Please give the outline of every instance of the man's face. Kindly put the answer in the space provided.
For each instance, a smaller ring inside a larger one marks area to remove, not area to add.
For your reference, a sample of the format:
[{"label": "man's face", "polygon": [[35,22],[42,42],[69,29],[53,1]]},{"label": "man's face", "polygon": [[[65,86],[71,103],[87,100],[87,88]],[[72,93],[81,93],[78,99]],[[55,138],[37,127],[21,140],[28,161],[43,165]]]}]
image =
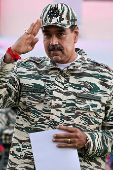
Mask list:
[{"label": "man's face", "polygon": [[75,60],[77,56],[75,52],[75,43],[77,42],[78,38],[78,28],[77,26],[73,32],[71,32],[70,28],[64,28],[56,26],[46,26],[42,28],[43,36],[43,40],[45,51],[49,58],[51,58],[54,62],[58,63],[62,63],[62,64],[66,63],[70,63]]}]

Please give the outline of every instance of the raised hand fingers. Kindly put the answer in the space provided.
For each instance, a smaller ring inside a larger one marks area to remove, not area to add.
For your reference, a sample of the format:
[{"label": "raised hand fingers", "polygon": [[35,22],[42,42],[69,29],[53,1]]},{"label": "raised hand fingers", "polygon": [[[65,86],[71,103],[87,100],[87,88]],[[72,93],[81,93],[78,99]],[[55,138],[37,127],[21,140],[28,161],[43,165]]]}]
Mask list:
[{"label": "raised hand fingers", "polygon": [[34,40],[32,42],[31,46],[34,47],[35,45],[39,40],[38,38],[34,38]]},{"label": "raised hand fingers", "polygon": [[30,35],[31,34],[33,29],[35,25],[35,23],[32,23],[27,31]]},{"label": "raised hand fingers", "polygon": [[25,33],[27,33],[29,35],[33,35],[35,37],[39,31],[39,30],[41,27],[41,19],[38,19],[36,22],[31,24],[28,30],[25,31]]},{"label": "raised hand fingers", "polygon": [[39,31],[41,27],[41,19],[38,19],[34,25],[31,33],[31,35],[32,33],[35,37]]}]

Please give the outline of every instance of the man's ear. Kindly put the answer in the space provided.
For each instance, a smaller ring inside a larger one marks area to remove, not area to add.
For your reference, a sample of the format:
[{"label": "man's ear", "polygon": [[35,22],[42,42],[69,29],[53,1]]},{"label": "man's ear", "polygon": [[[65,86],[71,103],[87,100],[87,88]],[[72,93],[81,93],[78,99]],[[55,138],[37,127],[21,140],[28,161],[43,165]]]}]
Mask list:
[{"label": "man's ear", "polygon": [[74,34],[74,43],[77,43],[78,40],[79,30],[78,26],[76,26],[73,32]]}]

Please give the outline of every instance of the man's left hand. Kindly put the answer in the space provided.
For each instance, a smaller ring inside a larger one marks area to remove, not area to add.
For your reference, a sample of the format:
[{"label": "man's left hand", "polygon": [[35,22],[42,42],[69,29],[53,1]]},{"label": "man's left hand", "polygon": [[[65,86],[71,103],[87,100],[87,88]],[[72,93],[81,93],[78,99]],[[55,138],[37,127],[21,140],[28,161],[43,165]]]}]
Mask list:
[{"label": "man's left hand", "polygon": [[69,147],[79,149],[85,146],[86,142],[87,142],[87,138],[86,134],[77,128],[64,126],[59,125],[58,127],[57,125],[57,129],[66,131],[68,133],[54,134],[53,137],[53,142],[59,142],[59,144],[57,144],[57,147],[63,148],[65,147]]}]

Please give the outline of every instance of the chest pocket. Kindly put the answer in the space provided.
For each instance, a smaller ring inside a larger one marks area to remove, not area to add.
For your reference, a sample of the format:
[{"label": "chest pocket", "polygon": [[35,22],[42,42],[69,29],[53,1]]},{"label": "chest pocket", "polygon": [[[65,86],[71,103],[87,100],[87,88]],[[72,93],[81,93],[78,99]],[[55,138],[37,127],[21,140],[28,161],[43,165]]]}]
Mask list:
[{"label": "chest pocket", "polygon": [[37,103],[42,103],[44,101],[45,95],[45,90],[44,86],[40,86],[39,88],[30,87],[24,86],[26,87],[22,87],[21,90],[22,95],[26,98],[26,101],[27,105],[30,105],[34,103],[37,104],[35,103],[39,104]]},{"label": "chest pocket", "polygon": [[92,112],[102,112],[103,109],[105,109],[105,105],[102,103],[101,98],[100,96],[97,96],[90,94],[77,93],[76,106],[76,110],[80,110]]}]

